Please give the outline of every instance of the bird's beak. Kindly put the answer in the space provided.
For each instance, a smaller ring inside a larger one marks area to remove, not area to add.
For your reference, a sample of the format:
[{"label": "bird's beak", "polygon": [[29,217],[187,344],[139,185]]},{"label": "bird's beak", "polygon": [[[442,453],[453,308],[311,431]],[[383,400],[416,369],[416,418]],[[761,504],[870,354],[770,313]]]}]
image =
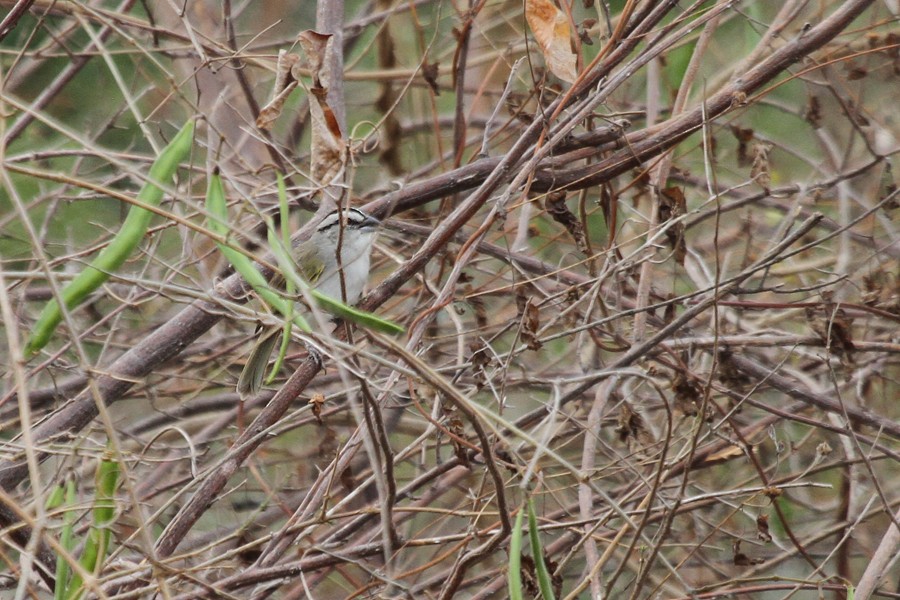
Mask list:
[{"label": "bird's beak", "polygon": [[375,228],[380,226],[381,222],[376,218],[370,215],[366,215],[365,219],[361,223],[362,227],[369,228],[367,227]]}]

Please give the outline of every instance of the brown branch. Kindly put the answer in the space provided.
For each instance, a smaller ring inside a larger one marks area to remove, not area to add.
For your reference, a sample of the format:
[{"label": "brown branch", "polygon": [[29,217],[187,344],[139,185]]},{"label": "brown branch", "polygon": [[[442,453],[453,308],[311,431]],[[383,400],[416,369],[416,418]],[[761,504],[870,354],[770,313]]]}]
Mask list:
[{"label": "brown branch", "polygon": [[16,27],[19,21],[29,9],[35,0],[17,0],[17,2],[0,23],[0,42]]}]

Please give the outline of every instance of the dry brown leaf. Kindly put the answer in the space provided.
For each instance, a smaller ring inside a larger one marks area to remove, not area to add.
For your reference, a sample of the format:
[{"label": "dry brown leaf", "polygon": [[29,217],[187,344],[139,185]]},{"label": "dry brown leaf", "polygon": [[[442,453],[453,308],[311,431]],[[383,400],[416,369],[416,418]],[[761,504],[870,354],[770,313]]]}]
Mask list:
[{"label": "dry brown leaf", "polygon": [[526,0],[525,13],[527,21],[542,51],[547,66],[552,73],[560,79],[568,83],[573,83],[577,78],[577,59],[571,44],[571,32],[569,20],[563,12],[550,0]]},{"label": "dry brown leaf", "polygon": [[731,103],[733,108],[741,107],[746,106],[747,102],[747,94],[742,91],[737,91],[732,94],[732,101]]},{"label": "dry brown leaf", "polygon": [[741,540],[737,540],[733,542],[733,563],[737,566],[750,566],[760,564],[765,561],[763,559],[754,557],[750,557],[741,551],[740,548]]},{"label": "dry brown leaf", "polygon": [[783,495],[783,491],[779,488],[772,486],[768,487],[761,491],[763,494],[770,499],[770,501],[775,499]]},{"label": "dry brown leaf", "polygon": [[579,38],[580,38],[583,44],[590,45],[594,44],[593,40],[590,35],[589,30],[597,24],[597,19],[590,18],[581,22],[577,30]]},{"label": "dry brown leaf", "polygon": [[540,316],[538,306],[533,303],[532,299],[521,293],[517,295],[517,306],[522,323],[521,336],[530,350],[539,350],[542,346],[542,342],[538,339],[537,334],[540,324]]},{"label": "dry brown leaf", "polygon": [[276,79],[273,88],[272,99],[261,109],[256,121],[257,127],[264,130],[269,130],[281,114],[286,100],[289,95],[298,86],[298,80],[294,77],[293,69],[300,61],[300,57],[296,54],[289,54],[282,50],[279,54],[276,66]]},{"label": "dry brown leaf", "polygon": [[757,516],[756,522],[757,526],[757,538],[766,543],[771,542],[773,538],[769,532],[768,515],[762,513]]},{"label": "dry brown leaf", "polygon": [[759,143],[754,143],[751,148],[752,161],[750,175],[764,190],[768,190],[771,180],[769,154],[773,146],[770,144],[761,142]]},{"label": "dry brown leaf", "polygon": [[853,321],[842,308],[836,306],[830,302],[826,301],[819,312],[814,307],[807,307],[805,311],[807,320],[811,328],[835,354],[849,356],[855,349],[852,326]]},{"label": "dry brown leaf", "polygon": [[743,128],[737,125],[731,125],[730,130],[738,142],[737,157],[739,166],[748,166],[752,164],[752,160],[749,154],[749,144],[754,138],[754,130],[751,128]]},{"label": "dry brown leaf", "polygon": [[553,560],[545,547],[543,550],[543,556],[544,562],[549,573],[551,573],[551,582],[553,594],[553,597],[558,598],[564,597],[563,596],[562,592],[564,579],[559,569],[559,563]]},{"label": "dry brown leaf", "polygon": [[311,119],[311,174],[313,181],[320,185],[325,186],[329,185],[343,172],[346,161],[345,145],[336,119],[326,99],[326,91],[322,89],[313,90],[309,104]]},{"label": "dry brown leaf", "polygon": [[293,81],[261,109],[256,121],[256,125],[259,129],[270,130],[282,112],[284,104],[287,98],[297,85],[297,81]]},{"label": "dry brown leaf", "polygon": [[537,598],[539,593],[539,587],[536,574],[536,569],[534,560],[530,555],[521,554],[520,567],[522,586],[528,597]]},{"label": "dry brown leaf", "polygon": [[[683,191],[680,187],[674,186],[661,190],[659,206],[659,219],[662,224],[686,214],[686,201]],[[666,230],[666,235],[669,242],[674,251],[674,259],[683,266],[686,256],[686,245],[684,237],[685,226],[683,221],[678,221]]]},{"label": "dry brown leaf", "polygon": [[576,215],[570,211],[566,203],[566,193],[562,190],[549,193],[545,201],[545,208],[550,216],[557,222],[563,225],[570,234],[575,242],[578,249],[585,255],[589,255],[587,240],[585,234],[583,225]]},{"label": "dry brown leaf", "polygon": [[741,456],[745,453],[742,448],[736,445],[732,445],[710,455],[703,462],[707,464],[716,464],[730,460]]},{"label": "dry brown leaf", "polygon": [[465,439],[465,429],[463,421],[457,416],[452,416],[446,420],[447,429],[451,434],[450,439],[453,446],[455,456],[466,466],[470,465],[468,449],[460,440]]},{"label": "dry brown leaf", "polygon": [[698,415],[698,408],[702,402],[703,396],[703,388],[699,383],[689,378],[681,371],[677,371],[672,378],[671,385],[675,394],[674,401],[676,410],[687,416],[692,417]]},{"label": "dry brown leaf", "polygon": [[423,64],[421,70],[423,77],[431,89],[435,96],[440,95],[440,89],[438,81],[439,71],[439,62],[430,63],[426,61]]},{"label": "dry brown leaf", "polygon": [[304,51],[308,60],[307,68],[311,71],[313,79],[314,87],[323,87],[327,88],[330,83],[329,77],[327,69],[323,69],[324,65],[328,64],[327,58],[331,48],[332,35],[320,33],[313,30],[305,30],[298,35],[298,43]]},{"label": "dry brown leaf", "polygon": [[310,91],[311,98],[309,103],[311,130],[311,175],[314,182],[322,186],[328,186],[343,173],[347,158],[346,147],[340,125],[327,100],[329,78],[326,66],[330,63],[329,56],[334,51],[332,36],[308,30],[298,36],[299,43],[306,53],[313,81]]},{"label": "dry brown leaf", "polygon": [[717,375],[720,382],[730,388],[734,388],[738,391],[742,391],[753,382],[744,372],[742,372],[738,367],[733,359],[733,352],[727,348],[725,348],[718,353],[718,368]]},{"label": "dry brown leaf", "polygon": [[479,390],[486,384],[487,380],[485,369],[491,362],[491,357],[486,346],[483,341],[475,339],[469,345],[469,349],[472,353],[470,357],[473,373],[473,378]]},{"label": "dry brown leaf", "polygon": [[620,440],[628,445],[630,449],[636,450],[648,447],[655,443],[655,438],[644,418],[626,401],[621,404],[617,420],[617,426],[615,430]]},{"label": "dry brown leaf", "polygon": [[321,417],[322,409],[326,401],[326,399],[324,395],[320,393],[317,393],[312,396],[308,402],[312,409],[313,414],[320,426],[323,422]]},{"label": "dry brown leaf", "polygon": [[822,126],[823,117],[821,103],[819,99],[816,95],[810,95],[807,104],[803,117],[814,129],[818,129]]}]

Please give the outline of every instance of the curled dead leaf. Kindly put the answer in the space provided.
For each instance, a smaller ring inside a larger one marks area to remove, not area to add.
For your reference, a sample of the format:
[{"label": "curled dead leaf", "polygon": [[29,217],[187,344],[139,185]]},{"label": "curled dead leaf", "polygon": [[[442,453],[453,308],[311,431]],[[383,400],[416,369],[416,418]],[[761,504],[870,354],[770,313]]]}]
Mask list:
[{"label": "curled dead leaf", "polygon": [[803,117],[814,129],[818,129],[821,127],[823,118],[821,103],[819,99],[816,95],[810,95],[807,104]]},{"label": "curled dead leaf", "polygon": [[589,30],[597,24],[597,19],[589,18],[591,19],[586,19],[578,26],[578,35],[584,45],[593,45],[593,39],[591,38]]},{"label": "curled dead leaf", "polygon": [[305,30],[298,35],[298,43],[304,51],[308,60],[308,67],[312,74],[314,85],[316,87],[326,87],[330,84],[328,70],[323,68],[327,63],[328,54],[331,50],[330,43],[333,36],[330,34],[325,34],[311,30]]},{"label": "curled dead leaf", "polygon": [[627,444],[630,449],[637,450],[648,447],[655,443],[655,438],[644,418],[627,402],[623,401],[620,407],[615,432],[618,434],[620,441]]},{"label": "curled dead leaf", "polygon": [[299,55],[280,50],[276,65],[276,78],[273,88],[272,99],[261,109],[256,121],[256,127],[265,130],[270,130],[274,123],[281,115],[285,101],[298,84],[298,80],[293,73],[294,68],[301,60]]},{"label": "curled dead leaf", "polygon": [[568,83],[573,83],[577,78],[577,58],[572,48],[571,28],[567,16],[550,0],[526,0],[525,7],[525,13],[526,19],[541,49],[548,68],[558,78]]},{"label": "curled dead leaf", "polygon": [[772,537],[769,531],[768,516],[769,515],[761,513],[756,517],[757,531],[757,537],[762,541],[767,543],[772,541]]},{"label": "curled dead leaf", "polygon": [[706,464],[718,464],[744,455],[744,451],[740,446],[734,445],[730,445],[725,448],[706,457],[703,462]]},{"label": "curled dead leaf", "polygon": [[762,493],[771,500],[773,500],[783,495],[783,491],[779,488],[772,486],[762,489]]},{"label": "curled dead leaf", "polygon": [[478,388],[482,388],[486,384],[487,380],[485,369],[491,362],[491,357],[486,346],[483,341],[476,339],[469,343],[469,349],[472,353],[470,357],[473,373],[473,378]]},{"label": "curled dead leaf", "polygon": [[749,166],[752,162],[749,153],[749,144],[754,138],[754,130],[751,128],[743,128],[737,125],[731,125],[730,130],[738,142],[737,157],[739,166]]},{"label": "curled dead leaf", "polygon": [[322,408],[326,401],[324,394],[317,393],[312,396],[308,402],[317,421],[320,425],[323,422],[321,418]]},{"label": "curled dead leaf", "polygon": [[733,542],[733,563],[737,566],[749,566],[759,564],[765,561],[760,558],[751,558],[740,550],[741,540],[737,540]]},{"label": "curled dead leaf", "polygon": [[584,254],[589,254],[588,246],[582,222],[570,210],[566,204],[566,193],[563,191],[555,191],[548,194],[544,204],[548,214],[557,222],[563,225],[572,237],[575,242],[578,249]]},{"label": "curled dead leaf", "polygon": [[[659,223],[664,223],[686,214],[686,200],[681,187],[673,186],[661,191],[659,206]],[[673,249],[676,262],[683,265],[687,254],[684,236],[685,226],[683,221],[678,221],[666,230],[666,235],[670,245]]]},{"label": "curled dead leaf", "polygon": [[311,173],[313,181],[323,186],[329,185],[343,172],[347,159],[346,150],[339,124],[332,110],[327,101],[327,90],[323,88],[312,88],[309,106],[311,119]]},{"label": "curled dead leaf", "polygon": [[733,359],[733,352],[727,348],[723,348],[718,355],[718,365],[717,376],[719,381],[725,385],[738,391],[742,391],[752,383],[751,378],[741,371]]},{"label": "curled dead leaf", "polygon": [[522,324],[521,331],[521,336],[530,350],[539,350],[542,346],[542,342],[538,339],[537,334],[540,324],[539,308],[533,303],[532,299],[526,296],[522,293],[517,294],[517,306]]},{"label": "curled dead leaf", "polygon": [[843,309],[828,301],[827,300],[819,311],[812,307],[807,307],[805,311],[807,320],[811,328],[822,340],[831,351],[840,356],[850,356],[855,349],[853,341],[852,330],[853,319],[849,317]]},{"label": "curled dead leaf", "polygon": [[766,143],[754,143],[751,148],[752,160],[750,175],[764,190],[768,190],[771,182],[769,154],[773,145]]},{"label": "curled dead leaf", "polygon": [[307,30],[298,35],[298,42],[305,52],[313,81],[310,91],[311,98],[309,104],[311,128],[311,173],[313,181],[322,186],[330,185],[343,173],[347,160],[346,146],[339,122],[327,99],[328,93],[330,56],[334,52],[333,35]]},{"label": "curled dead leaf", "polygon": [[694,380],[689,378],[681,371],[677,371],[672,378],[671,385],[675,394],[674,401],[676,410],[687,416],[692,417],[697,416],[703,397],[703,389],[701,385]]},{"label": "curled dead leaf", "polygon": [[454,455],[460,460],[463,465],[468,466],[470,465],[469,455],[467,446],[460,441],[465,439],[465,428],[462,419],[455,415],[447,419],[446,423],[447,429],[452,435],[450,437],[454,450]]},{"label": "curled dead leaf", "polygon": [[425,61],[420,69],[424,79],[431,89],[435,96],[440,95],[440,89],[438,81],[439,71],[439,62],[430,63]]}]

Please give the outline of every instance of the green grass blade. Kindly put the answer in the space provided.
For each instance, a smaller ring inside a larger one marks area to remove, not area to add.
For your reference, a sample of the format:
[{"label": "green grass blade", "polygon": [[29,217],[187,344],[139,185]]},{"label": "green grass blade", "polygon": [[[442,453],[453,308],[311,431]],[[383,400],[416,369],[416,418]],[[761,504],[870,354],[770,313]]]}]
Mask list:
[{"label": "green grass blade", "polygon": [[[132,205],[118,233],[90,264],[61,290],[60,295],[67,309],[74,309],[109,279],[110,275],[120,268],[134,252],[146,234],[153,212],[138,205]],[[170,183],[182,160],[188,156],[192,146],[194,124],[193,120],[187,122],[156,159],[150,169],[148,180],[137,196],[137,200],[147,206],[156,207],[161,201],[164,192],[157,184]],[[33,328],[32,333],[25,345],[24,356],[29,358],[37,354],[49,341],[62,319],[62,311],[55,297],[46,304]]]},{"label": "green grass blade", "polygon": [[521,575],[522,530],[522,524],[524,512],[520,507],[512,532],[510,541],[509,558],[508,583],[509,596],[511,600],[523,600],[523,593]]},{"label": "green grass blade", "polygon": [[[93,521],[79,562],[86,572],[98,574],[108,552],[111,536],[110,526],[115,518],[115,493],[119,483],[120,469],[111,452],[105,451],[97,470],[94,503],[92,510]],[[82,597],[84,592],[82,579],[76,572],[68,589],[68,599],[72,600]]]},{"label": "green grass blade", "polygon": [[540,540],[536,516],[534,511],[533,500],[529,498],[528,507],[529,537],[536,570],[539,587],[544,600],[555,600],[552,588],[552,579],[545,562],[543,558],[543,553]]},{"label": "green grass blade", "polygon": [[[276,291],[270,285],[248,257],[225,244],[216,242],[219,249],[234,268],[251,286],[254,290],[267,304],[292,321],[305,332],[311,332],[311,327],[301,315],[294,314],[292,302],[284,298]],[[210,230],[226,238],[231,234],[227,225],[228,219],[223,185],[219,174],[215,173],[210,176],[206,200],[206,206],[209,213],[213,217],[210,221]]]},{"label": "green grass blade", "polygon": [[[71,553],[75,546],[74,537],[74,527],[76,515],[74,508],[76,497],[75,481],[71,476],[67,476],[64,484],[56,484],[47,503],[47,509],[53,510],[61,507],[65,507],[63,514],[63,524],[59,539],[60,545],[66,552]],[[69,588],[68,581],[71,568],[64,555],[60,554],[56,562],[55,577],[54,600],[63,600]]]}]

